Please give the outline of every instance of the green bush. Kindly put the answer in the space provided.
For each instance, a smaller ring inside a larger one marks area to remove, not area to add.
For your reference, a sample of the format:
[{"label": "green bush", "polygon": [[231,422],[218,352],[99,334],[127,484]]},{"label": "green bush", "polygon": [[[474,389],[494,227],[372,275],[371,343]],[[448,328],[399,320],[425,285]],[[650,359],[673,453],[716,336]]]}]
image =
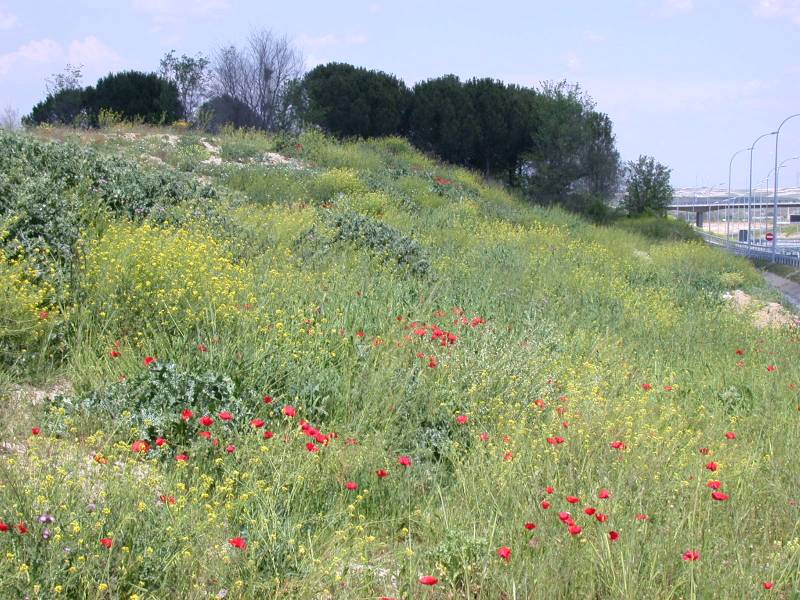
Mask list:
[{"label": "green bush", "polygon": [[215,197],[215,191],[185,176],[169,170],[144,169],[135,163],[71,144],[42,142],[27,136],[0,132],[0,212],[9,219],[5,247],[9,258],[21,253],[30,256],[40,252],[54,262],[60,278],[68,278],[72,272],[80,230],[114,216],[122,216],[135,219],[150,218],[161,221],[171,218],[175,207],[182,202],[200,201]]}]

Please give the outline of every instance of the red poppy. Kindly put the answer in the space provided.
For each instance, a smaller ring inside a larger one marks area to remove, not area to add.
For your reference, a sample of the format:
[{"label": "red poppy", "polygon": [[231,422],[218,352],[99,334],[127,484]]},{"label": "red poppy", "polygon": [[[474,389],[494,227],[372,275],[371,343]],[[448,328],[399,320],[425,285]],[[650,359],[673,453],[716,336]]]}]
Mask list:
[{"label": "red poppy", "polygon": [[250,421],[250,425],[255,428],[260,428],[264,426],[265,425],[265,421],[263,419],[255,418]]},{"label": "red poppy", "polygon": [[608,515],[601,513],[596,513],[594,516],[597,521],[602,523],[607,521],[608,519]]},{"label": "red poppy", "polygon": [[235,537],[228,540],[230,545],[235,548],[242,550],[247,550],[247,544],[246,540],[242,537]]},{"label": "red poppy", "polygon": [[700,553],[696,551],[690,550],[686,550],[682,555],[682,559],[685,561],[695,561],[700,559]]},{"label": "red poppy", "polygon": [[219,418],[224,421],[229,421],[233,419],[233,415],[229,412],[227,411],[223,411],[219,413]]},{"label": "red poppy", "polygon": [[214,420],[211,416],[205,415],[199,419],[199,421],[202,425],[207,427],[213,425],[214,421]]},{"label": "red poppy", "polygon": [[296,410],[293,406],[289,405],[285,405],[282,410],[282,411],[285,416],[292,417],[296,416]]},{"label": "red poppy", "polygon": [[667,385],[663,387],[664,391],[670,392],[673,391],[673,386],[671,385]]},{"label": "red poppy", "polygon": [[121,354],[120,352],[116,350],[113,350],[109,352],[109,356],[113,358],[117,358],[121,356]]},{"label": "red poppy", "polygon": [[562,423],[562,427],[564,428],[568,428],[569,426],[569,422],[567,421],[563,421]]},{"label": "red poppy", "polygon": [[567,502],[572,504],[576,504],[580,502],[580,498],[573,496],[567,496],[566,499]]},{"label": "red poppy", "polygon": [[198,344],[197,345],[197,350],[201,352],[207,352],[208,350],[207,346],[205,344],[201,343],[200,343]]},{"label": "red poppy", "polygon": [[314,452],[318,451],[318,447],[313,443],[312,442],[308,442],[307,444],[306,442],[306,449],[310,452]]},{"label": "red poppy", "polygon": [[565,442],[565,438],[558,436],[554,436],[556,437],[549,437],[547,438],[547,442],[552,445],[557,445],[561,444]]},{"label": "red poppy", "polygon": [[774,365],[768,365],[767,367],[767,371],[769,372],[773,372],[775,371],[777,367]]},{"label": "red poppy", "polygon": [[411,467],[412,461],[410,457],[405,455],[401,455],[398,459],[398,463],[403,466],[407,467]]},{"label": "red poppy", "polygon": [[718,491],[714,491],[711,495],[714,500],[721,501],[725,501],[729,499],[728,495],[722,492]]},{"label": "red poppy", "polygon": [[101,538],[99,541],[101,545],[108,549],[110,549],[111,548],[113,544],[113,540],[110,538],[104,537],[106,538]]},{"label": "red poppy", "polygon": [[429,357],[428,367],[431,368],[437,368],[438,364],[438,362],[435,356],[430,356],[432,357]]},{"label": "red poppy", "polygon": [[549,509],[551,505],[550,502],[546,501],[542,501],[540,505],[542,509]]},{"label": "red poppy", "polygon": [[717,470],[719,465],[715,462],[711,461],[712,462],[708,462],[705,466],[706,469],[713,472]]},{"label": "red poppy", "polygon": [[601,489],[598,494],[598,498],[602,499],[606,499],[610,497],[611,494],[609,490],[605,489]]},{"label": "red poppy", "polygon": [[41,429],[38,427],[33,427],[31,430],[32,435],[36,436],[40,434],[41,433]]},{"label": "red poppy", "polygon": [[177,462],[188,462],[189,458],[188,455],[184,454],[180,454],[175,457]]},{"label": "red poppy", "polygon": [[427,575],[419,578],[419,583],[423,585],[425,585],[432,586],[437,584],[438,583],[438,579],[436,577]]},{"label": "red poppy", "polygon": [[381,480],[389,475],[388,471],[384,469],[379,469],[376,472],[376,474]]},{"label": "red poppy", "polygon": [[537,527],[536,524],[535,524],[531,522],[528,522],[524,524],[525,529],[529,530],[529,531],[534,529]]},{"label": "red poppy", "polygon": [[192,411],[188,409],[184,409],[181,414],[182,419],[186,421],[190,420],[193,416],[193,412]]},{"label": "red poppy", "polygon": [[274,435],[272,431],[266,430],[263,435],[264,439],[271,439],[273,436]]},{"label": "red poppy", "polygon": [[644,391],[648,391],[653,388],[652,384],[648,383],[644,383],[643,385],[642,383],[642,388]]},{"label": "red poppy", "polygon": [[464,415],[458,415],[456,418],[457,423],[462,424],[467,424],[468,422],[468,416]]},{"label": "red poppy", "polygon": [[698,450],[701,455],[707,455],[710,453],[710,449],[707,447],[702,447]]},{"label": "red poppy", "polygon": [[550,494],[554,493],[554,488],[551,486],[549,486],[545,489],[546,493]]},{"label": "red poppy", "polygon": [[365,332],[362,330],[360,330],[356,332],[356,336],[359,337],[363,338],[365,336]]},{"label": "red poppy", "polygon": [[235,445],[231,444],[226,447],[226,451],[229,455],[230,454],[234,453],[236,449]]},{"label": "red poppy", "polygon": [[616,440],[612,442],[611,441],[610,445],[613,449],[622,450],[623,450],[627,447],[625,445],[622,441]]},{"label": "red poppy", "polygon": [[357,490],[359,485],[355,482],[353,481],[349,481],[345,484],[345,488],[351,491]]},{"label": "red poppy", "polygon": [[768,590],[769,590],[773,589],[774,585],[774,582],[768,582],[766,581],[762,583],[763,589]]},{"label": "red poppy", "polygon": [[158,437],[155,442],[155,443],[157,447],[161,447],[165,445],[167,442],[167,440],[166,439],[162,437]]},{"label": "red poppy", "polygon": [[0,532],[4,533],[9,531],[10,530],[10,526],[6,523],[4,521],[0,520]]},{"label": "red poppy", "polygon": [[711,480],[707,482],[707,487],[716,490],[720,489],[722,485],[722,482],[717,480]]},{"label": "red poppy", "polygon": [[267,395],[266,394],[263,398],[263,402],[266,404],[268,404],[272,403],[273,399],[271,396]]},{"label": "red poppy", "polygon": [[725,437],[729,440],[733,440],[736,439],[736,435],[735,432],[729,431],[725,433]]},{"label": "red poppy", "polygon": [[501,546],[497,551],[498,556],[506,561],[510,561],[511,551],[510,547],[505,546]]},{"label": "red poppy", "polygon": [[574,536],[578,535],[582,532],[582,528],[578,525],[577,524],[573,524],[568,527],[569,533]]},{"label": "red poppy", "polygon": [[155,362],[156,360],[155,358],[151,356],[148,356],[144,358],[144,364],[145,366],[149,366]]},{"label": "red poppy", "polygon": [[488,441],[489,439],[489,434],[486,432],[484,432],[479,435],[479,439],[484,442]]},{"label": "red poppy", "polygon": [[19,522],[16,526],[16,528],[19,533],[20,534],[24,534],[28,532],[28,530],[27,525],[23,522]]},{"label": "red poppy", "polygon": [[159,498],[161,502],[165,504],[174,505],[176,501],[175,500],[174,496],[161,495]]},{"label": "red poppy", "polygon": [[620,535],[617,531],[610,531],[609,533],[609,537],[612,542],[614,542],[618,540]]},{"label": "red poppy", "polygon": [[211,437],[211,432],[206,430],[198,432],[198,436],[199,436],[205,439],[210,439]]},{"label": "red poppy", "polygon": [[504,454],[503,459],[505,462],[509,462],[513,460],[514,456],[513,452],[509,451]]},{"label": "red poppy", "polygon": [[743,356],[745,353],[745,351],[741,349],[737,349],[735,352],[736,355],[739,356]]},{"label": "red poppy", "polygon": [[637,514],[634,518],[638,521],[643,521],[648,520],[648,516],[645,514]]},{"label": "red poppy", "polygon": [[588,507],[584,509],[584,513],[590,516],[595,514],[596,513],[596,509],[592,507]]},{"label": "red poppy", "polygon": [[572,520],[571,515],[568,511],[561,511],[558,516],[561,521],[563,522],[567,522]]},{"label": "red poppy", "polygon": [[151,447],[148,441],[144,440],[138,440],[133,442],[131,446],[131,451],[137,453],[148,453]]}]

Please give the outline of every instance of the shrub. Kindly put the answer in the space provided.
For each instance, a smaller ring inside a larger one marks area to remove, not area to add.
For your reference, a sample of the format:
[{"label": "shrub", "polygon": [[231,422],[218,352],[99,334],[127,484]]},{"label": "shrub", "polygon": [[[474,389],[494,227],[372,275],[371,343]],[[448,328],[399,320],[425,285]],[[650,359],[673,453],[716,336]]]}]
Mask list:
[{"label": "shrub", "polygon": [[8,256],[13,257],[20,253],[30,256],[39,253],[56,266],[59,281],[70,276],[80,230],[114,215],[136,218],[150,217],[160,220],[173,217],[172,208],[184,201],[190,202],[215,197],[215,191],[187,177],[168,170],[148,170],[123,159],[107,156],[71,144],[45,143],[25,136],[0,133],[0,212],[8,217],[5,247]]},{"label": "shrub", "polygon": [[174,445],[183,445],[196,440],[198,430],[196,418],[188,421],[181,417],[182,410],[189,409],[198,417],[205,415],[216,415],[223,410],[234,412],[239,417],[247,417],[246,406],[236,392],[235,386],[230,378],[214,373],[190,373],[180,371],[175,364],[156,361],[146,369],[127,379],[77,397],[62,396],[55,399],[52,406],[70,415],[88,415],[102,421],[111,417],[129,431],[133,429],[137,431],[136,436],[154,440],[158,437],[165,437]]},{"label": "shrub", "polygon": [[199,114],[207,130],[213,133],[217,132],[227,124],[237,128],[263,128],[263,121],[252,109],[243,102],[228,95],[223,95],[215,97],[203,104],[199,110]]},{"label": "shrub", "polygon": [[23,118],[23,124],[28,125],[51,124],[64,124],[69,125],[78,123],[82,117],[86,117],[85,104],[85,94],[83,89],[63,89],[55,94],[49,94],[46,98],[35,105],[30,114]]},{"label": "shrub", "polygon": [[371,250],[378,256],[385,260],[393,260],[399,265],[409,267],[412,273],[419,275],[426,275],[430,270],[430,262],[424,249],[415,239],[405,236],[397,230],[379,221],[351,211],[333,214],[329,224],[335,231],[332,242],[344,241],[351,242]]},{"label": "shrub", "polygon": [[335,168],[321,173],[312,181],[310,191],[312,198],[320,202],[327,202],[332,200],[338,195],[348,195],[366,192],[366,187],[361,181],[355,171],[348,169]]},{"label": "shrub", "polygon": [[154,74],[132,71],[126,71],[108,75],[98,80],[95,86],[85,89],[84,104],[96,124],[101,109],[108,109],[128,120],[141,119],[144,123],[157,124],[169,124],[181,117],[182,111],[176,85]]},{"label": "shrub", "polygon": [[373,137],[395,134],[401,131],[406,112],[411,100],[410,92],[403,82],[395,77],[384,73],[341,63],[331,63],[317,66],[306,74],[300,85],[302,97],[306,103],[300,103],[302,117],[338,137]]},{"label": "shrub", "polygon": [[86,244],[81,295],[83,305],[103,320],[111,323],[121,332],[139,331],[143,328],[162,328],[171,331],[186,331],[204,322],[214,321],[221,324],[236,318],[241,313],[243,305],[254,300],[249,294],[253,288],[253,274],[243,266],[235,264],[230,253],[212,236],[180,228],[162,228],[145,223],[140,226],[128,223],[110,225],[103,236]]},{"label": "shrub", "polygon": [[52,323],[58,316],[58,312],[52,303],[56,292],[49,283],[38,281],[36,268],[22,255],[10,260],[0,248],[0,363],[9,364],[15,362],[45,336]]}]

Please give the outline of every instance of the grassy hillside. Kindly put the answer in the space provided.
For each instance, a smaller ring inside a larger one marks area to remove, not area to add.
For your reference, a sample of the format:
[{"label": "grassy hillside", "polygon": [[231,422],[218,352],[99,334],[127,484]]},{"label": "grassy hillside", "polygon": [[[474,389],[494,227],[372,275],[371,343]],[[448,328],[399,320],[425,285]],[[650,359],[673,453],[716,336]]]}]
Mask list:
[{"label": "grassy hillside", "polygon": [[[4,391],[0,429],[0,533],[0,597],[64,598],[721,598],[790,597],[800,589],[797,448],[800,369],[797,332],[790,328],[755,329],[749,314],[731,310],[722,295],[735,288],[764,297],[760,276],[749,263],[692,241],[664,241],[616,228],[597,228],[561,211],[531,207],[467,171],[434,163],[397,138],[342,144],[311,133],[293,139],[230,131],[216,138],[146,129],[82,134],[45,129],[32,136],[0,135],[2,222],[0,329]],[[41,400],[54,381],[61,393]]]}]

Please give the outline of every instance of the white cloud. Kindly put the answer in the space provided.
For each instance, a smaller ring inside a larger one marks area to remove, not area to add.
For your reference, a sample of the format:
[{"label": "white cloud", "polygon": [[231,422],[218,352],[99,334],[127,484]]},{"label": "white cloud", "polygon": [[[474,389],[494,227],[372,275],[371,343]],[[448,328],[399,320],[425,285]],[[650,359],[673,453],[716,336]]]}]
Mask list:
[{"label": "white cloud", "polygon": [[176,25],[188,19],[197,18],[207,18],[229,8],[229,0],[130,0],[131,6],[136,10],[148,15],[153,21],[155,28],[159,29],[169,25]]},{"label": "white cloud", "polygon": [[66,62],[73,65],[83,65],[83,74],[86,82],[91,82],[113,70],[118,70],[123,64],[123,59],[111,48],[94,36],[89,36],[81,40],[74,40],[69,44],[66,54],[67,58]]},{"label": "white cloud", "polygon": [[659,12],[663,15],[671,16],[672,15],[690,13],[694,8],[694,0],[663,0]]},{"label": "white cloud", "polygon": [[123,60],[115,51],[93,36],[89,36],[79,40],[73,40],[65,47],[51,39],[34,40],[25,44],[18,49],[0,56],[0,76],[4,76],[17,69],[24,68],[35,69],[39,66],[58,71],[68,63],[76,66],[83,65],[83,72],[87,80],[93,80],[111,70],[118,68],[123,64]]},{"label": "white cloud", "polygon": [[318,50],[324,48],[343,46],[348,46],[364,44],[368,42],[368,36],[365,34],[358,34],[342,35],[328,34],[320,36],[310,36],[305,34],[298,37],[297,44],[308,50]]},{"label": "white cloud", "polygon": [[584,39],[588,42],[592,44],[599,44],[604,43],[608,40],[606,36],[592,31],[588,31],[584,33]]},{"label": "white cloud", "polygon": [[15,14],[5,10],[0,6],[0,31],[5,31],[10,30],[16,27],[18,23],[18,19]]},{"label": "white cloud", "polygon": [[799,25],[800,25],[800,0],[755,0],[753,10],[754,14],[759,17],[766,18],[786,18]]},{"label": "white cloud", "polygon": [[565,62],[566,66],[569,70],[574,71],[579,70],[581,66],[581,61],[577,54],[573,52],[568,52],[564,57]]},{"label": "white cloud", "polygon": [[47,38],[31,41],[21,46],[16,50],[0,55],[0,76],[7,74],[19,65],[27,66],[48,63],[63,55],[63,50],[59,44],[53,40]]}]

